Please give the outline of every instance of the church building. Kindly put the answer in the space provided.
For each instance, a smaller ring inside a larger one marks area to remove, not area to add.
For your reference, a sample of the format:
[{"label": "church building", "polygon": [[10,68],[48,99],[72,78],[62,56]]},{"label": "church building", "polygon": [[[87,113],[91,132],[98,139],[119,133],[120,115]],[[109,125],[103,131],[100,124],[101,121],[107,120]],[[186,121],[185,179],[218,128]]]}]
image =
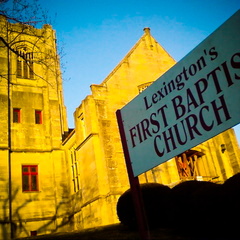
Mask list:
[{"label": "church building", "polygon": [[[75,131],[63,142],[63,146],[66,150],[69,167],[72,181],[71,186],[71,191],[73,198],[72,210],[74,218],[74,223],[75,229],[86,228],[110,224],[119,222],[116,212],[116,206],[119,196],[130,187],[119,132],[116,116],[116,111],[124,106],[174,65],[175,61],[151,35],[149,28],[145,28],[143,35],[127,54],[105,79],[101,84],[95,85],[91,85],[91,94],[84,99],[74,113],[75,125]],[[182,181],[190,180],[209,181],[221,183],[227,179],[240,171],[240,161],[239,148],[234,131],[232,128],[215,137],[144,173],[139,176],[140,183],[147,183],[154,182],[164,184],[170,186],[174,186]]]},{"label": "church building", "polygon": [[[48,25],[44,25],[41,30],[28,25],[17,23],[9,23],[4,16],[0,16],[0,171],[0,240],[7,240],[16,237],[22,237],[76,230],[112,224],[119,222],[116,211],[116,206],[118,199],[129,187],[129,183],[116,116],[116,111],[120,109],[172,67],[176,62],[151,35],[149,28],[145,28],[142,36],[127,54],[104,80],[99,84],[90,85],[91,94],[84,98],[74,113],[75,128],[69,131],[63,96],[64,94],[59,59],[57,52],[55,31]],[[172,186],[184,181],[195,179],[201,181],[211,181],[221,183],[240,171],[240,151],[233,128],[229,129],[215,137],[138,176],[141,184],[154,182]]]}]

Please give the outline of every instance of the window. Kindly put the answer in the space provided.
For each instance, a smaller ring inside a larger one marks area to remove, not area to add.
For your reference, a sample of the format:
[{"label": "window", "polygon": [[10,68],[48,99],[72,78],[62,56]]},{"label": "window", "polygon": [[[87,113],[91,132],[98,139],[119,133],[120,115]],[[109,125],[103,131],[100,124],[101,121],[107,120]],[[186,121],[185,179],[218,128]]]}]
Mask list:
[{"label": "window", "polygon": [[18,108],[13,108],[13,122],[16,123],[20,123],[20,109]]},{"label": "window", "polygon": [[189,180],[192,179],[196,179],[200,176],[202,176],[202,174],[198,166],[199,165],[198,163],[201,158],[204,154],[201,152],[194,150],[192,150],[190,149],[180,155],[175,157],[176,163],[178,170],[180,178],[181,179],[185,179]]},{"label": "window", "polygon": [[40,110],[35,110],[35,123],[38,124],[42,124],[42,111]]},{"label": "window", "polygon": [[72,168],[72,179],[74,187],[74,192],[76,192],[80,190],[79,173],[78,166],[78,162],[76,158],[76,152],[74,151],[75,152],[71,152]]},{"label": "window", "polygon": [[17,51],[18,55],[17,60],[17,77],[20,78],[33,78],[34,74],[33,73],[33,53],[31,52],[27,52],[24,50],[19,50],[21,51]]},{"label": "window", "polygon": [[39,191],[38,186],[38,166],[36,165],[23,165],[22,168],[22,188],[23,192],[35,191]]},{"label": "window", "polygon": [[85,139],[86,135],[86,133],[85,120],[83,114],[82,112],[78,117],[80,125],[80,130],[82,134],[83,139]]}]

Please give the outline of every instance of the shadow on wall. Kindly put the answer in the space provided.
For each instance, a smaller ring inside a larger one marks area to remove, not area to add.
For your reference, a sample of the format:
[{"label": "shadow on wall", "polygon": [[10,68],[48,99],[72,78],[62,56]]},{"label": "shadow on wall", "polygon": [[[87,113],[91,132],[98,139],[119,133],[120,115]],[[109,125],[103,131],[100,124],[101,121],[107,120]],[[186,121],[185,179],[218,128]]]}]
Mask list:
[{"label": "shadow on wall", "polygon": [[[30,236],[30,235],[34,236],[40,233],[46,233],[47,230],[50,233],[54,233],[58,231],[58,229],[69,224],[70,225],[72,224],[73,214],[69,208],[67,214],[63,214],[61,208],[71,204],[71,199],[65,202],[61,202],[56,206],[54,210],[55,214],[49,217],[42,218],[43,222],[43,225],[33,231],[26,228],[26,222],[34,222],[34,219],[35,218],[29,219],[25,219],[23,214],[20,211],[32,202],[37,200],[37,193],[35,195],[28,199],[24,201],[24,202],[17,206],[17,208],[13,210],[12,215],[12,226],[10,231],[9,208],[9,199],[5,199],[3,203],[2,220],[0,220],[1,233],[0,239],[6,240],[11,239],[11,231],[12,229],[12,237],[15,238],[21,235]],[[18,194],[20,190],[19,188],[15,188],[12,192],[12,202],[18,203]],[[39,218],[35,220],[35,221],[39,221]],[[52,225],[55,225],[53,230]]]}]

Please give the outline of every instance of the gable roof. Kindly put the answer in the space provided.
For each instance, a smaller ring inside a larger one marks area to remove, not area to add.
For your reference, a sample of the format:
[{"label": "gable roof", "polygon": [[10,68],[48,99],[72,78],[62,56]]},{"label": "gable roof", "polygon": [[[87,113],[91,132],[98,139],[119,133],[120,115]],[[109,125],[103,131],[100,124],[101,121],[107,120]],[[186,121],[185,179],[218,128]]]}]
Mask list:
[{"label": "gable roof", "polygon": [[111,77],[120,67],[123,63],[127,61],[127,60],[135,50],[140,44],[141,42],[147,40],[145,39],[149,38],[150,47],[154,45],[151,45],[152,41],[153,42],[158,45],[158,47],[170,57],[173,58],[168,53],[155,39],[151,34],[150,32],[150,28],[147,27],[143,29],[144,33],[142,36],[130,50],[125,56],[117,65],[111,72],[103,81],[100,85],[106,83]]}]

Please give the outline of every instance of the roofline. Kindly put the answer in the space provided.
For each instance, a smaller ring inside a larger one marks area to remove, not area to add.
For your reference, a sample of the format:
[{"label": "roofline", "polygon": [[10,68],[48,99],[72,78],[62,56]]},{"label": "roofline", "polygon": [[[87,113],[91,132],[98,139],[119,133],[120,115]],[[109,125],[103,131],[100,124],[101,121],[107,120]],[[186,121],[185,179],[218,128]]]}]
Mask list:
[{"label": "roofline", "polygon": [[[138,46],[142,40],[146,35],[151,35],[150,32],[150,28],[148,27],[146,27],[143,29],[144,33],[141,37],[137,42],[130,50],[125,56],[117,65],[105,79],[99,84],[96,85],[100,85],[106,83],[109,79],[120,67],[125,61],[125,59],[129,57]],[[92,85],[94,85],[93,83]]]},{"label": "roofline", "polygon": [[69,134],[62,142],[62,145],[65,145],[70,138],[75,134],[75,127]]}]

